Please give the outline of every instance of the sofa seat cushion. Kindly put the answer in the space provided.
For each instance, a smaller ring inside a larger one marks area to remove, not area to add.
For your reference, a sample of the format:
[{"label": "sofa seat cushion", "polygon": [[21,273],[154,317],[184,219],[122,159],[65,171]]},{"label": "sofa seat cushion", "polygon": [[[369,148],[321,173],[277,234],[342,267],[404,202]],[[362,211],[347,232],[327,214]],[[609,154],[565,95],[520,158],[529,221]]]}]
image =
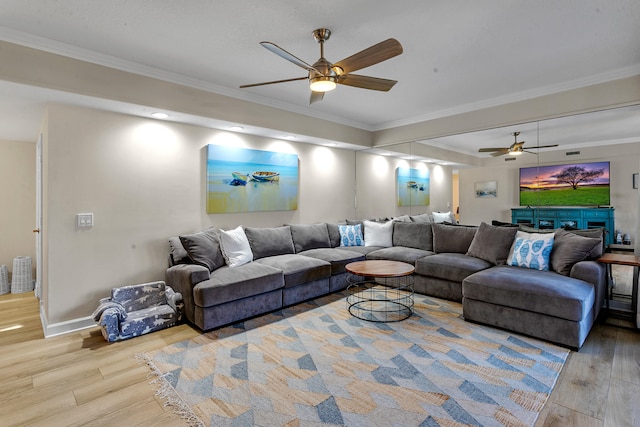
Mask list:
[{"label": "sofa seat cushion", "polygon": [[403,262],[413,265],[419,259],[434,254],[434,252],[415,248],[399,246],[393,246],[395,247],[384,248],[371,252],[365,257],[369,260],[389,260]]},{"label": "sofa seat cushion", "polygon": [[284,280],[282,270],[255,262],[251,262],[237,267],[225,266],[213,271],[208,280],[199,283],[193,288],[194,304],[201,307],[209,307],[244,298],[257,295],[284,287]]},{"label": "sofa seat cushion", "polygon": [[595,291],[593,285],[584,281],[567,277],[551,271],[539,271],[526,268],[505,266],[499,266],[473,274],[463,281],[463,297],[499,305],[543,314],[572,321],[581,321],[593,308],[595,297]]},{"label": "sofa seat cushion", "polygon": [[347,272],[345,266],[350,263],[364,260],[365,256],[361,253],[347,250],[339,250],[332,248],[318,248],[301,252],[300,254],[306,256],[326,261],[331,264],[331,276]]},{"label": "sofa seat cushion", "polygon": [[325,278],[331,277],[331,264],[327,261],[296,254],[295,255],[285,254],[260,259],[255,262],[281,270],[284,275],[284,287],[287,288],[299,285],[305,283]]},{"label": "sofa seat cushion", "polygon": [[415,270],[416,274],[433,277],[460,283],[468,276],[479,271],[484,270],[492,266],[492,264],[484,260],[472,257],[459,253],[441,253],[421,258],[416,261]]}]

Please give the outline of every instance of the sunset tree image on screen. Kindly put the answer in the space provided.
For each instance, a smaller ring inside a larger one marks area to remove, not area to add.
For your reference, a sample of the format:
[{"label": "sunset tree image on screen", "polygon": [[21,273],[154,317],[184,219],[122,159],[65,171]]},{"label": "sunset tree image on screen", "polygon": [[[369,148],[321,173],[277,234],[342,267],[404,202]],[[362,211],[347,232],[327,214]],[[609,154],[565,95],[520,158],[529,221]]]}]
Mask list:
[{"label": "sunset tree image on screen", "polygon": [[565,169],[560,173],[554,176],[559,183],[565,183],[570,185],[575,191],[581,183],[591,182],[604,174],[604,169],[593,170],[589,171],[582,167],[578,166],[572,166]]},{"label": "sunset tree image on screen", "polygon": [[592,162],[552,165],[545,165],[520,168],[520,206],[607,206],[610,202],[610,162],[604,161],[602,162]]}]

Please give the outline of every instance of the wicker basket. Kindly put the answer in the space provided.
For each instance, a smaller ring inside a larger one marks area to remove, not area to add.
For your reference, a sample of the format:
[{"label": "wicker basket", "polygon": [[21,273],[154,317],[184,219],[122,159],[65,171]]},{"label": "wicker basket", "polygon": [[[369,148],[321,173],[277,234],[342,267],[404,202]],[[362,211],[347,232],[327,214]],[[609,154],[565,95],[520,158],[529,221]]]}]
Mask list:
[{"label": "wicker basket", "polygon": [[8,280],[8,270],[6,265],[0,265],[0,295],[5,294],[10,292],[10,284]]},{"label": "wicker basket", "polygon": [[13,267],[11,289],[11,293],[14,294],[34,291],[34,284],[32,276],[32,266],[31,257],[21,256],[14,258]]}]

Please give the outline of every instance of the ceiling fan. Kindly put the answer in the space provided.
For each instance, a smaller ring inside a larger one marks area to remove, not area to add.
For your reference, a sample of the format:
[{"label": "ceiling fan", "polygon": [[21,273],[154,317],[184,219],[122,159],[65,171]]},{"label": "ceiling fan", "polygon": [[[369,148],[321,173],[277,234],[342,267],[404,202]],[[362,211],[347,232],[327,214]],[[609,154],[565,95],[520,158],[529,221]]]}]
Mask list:
[{"label": "ceiling fan", "polygon": [[[525,152],[536,154],[535,152],[528,151],[522,148],[526,141],[517,142],[517,137],[521,132],[513,132],[514,139],[514,143],[510,147],[506,148],[483,148],[479,149],[479,152],[491,152],[491,155],[495,157],[503,155],[519,155]],[[535,149],[556,147],[559,145],[556,144],[552,145],[539,146],[531,147],[526,147],[529,149]]]},{"label": "ceiling fan", "polygon": [[309,80],[311,89],[310,104],[323,99],[325,92],[335,89],[337,84],[341,84],[366,89],[382,91],[389,91],[398,81],[353,74],[350,73],[379,63],[403,53],[402,45],[395,39],[390,38],[372,46],[333,64],[324,58],[324,42],[328,40],[331,34],[330,30],[322,28],[313,31],[313,37],[320,45],[320,57],[312,66],[273,43],[266,41],[260,42],[262,46],[281,57],[308,71],[308,76],[253,84],[241,85],[240,88],[245,88],[301,80]]}]

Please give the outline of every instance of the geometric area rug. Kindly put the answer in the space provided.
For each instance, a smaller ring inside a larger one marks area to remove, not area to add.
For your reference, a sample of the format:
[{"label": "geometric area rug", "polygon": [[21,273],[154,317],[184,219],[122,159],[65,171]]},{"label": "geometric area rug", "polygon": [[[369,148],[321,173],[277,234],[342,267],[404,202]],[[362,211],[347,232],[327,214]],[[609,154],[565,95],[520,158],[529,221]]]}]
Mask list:
[{"label": "geometric area rug", "polygon": [[162,383],[159,392],[195,426],[462,426],[532,426],[550,394],[569,353],[567,349],[532,338],[464,321],[461,304],[416,294],[413,315],[404,321],[389,323],[373,323],[352,317],[346,309],[345,294],[337,293],[238,323],[141,355]]}]

